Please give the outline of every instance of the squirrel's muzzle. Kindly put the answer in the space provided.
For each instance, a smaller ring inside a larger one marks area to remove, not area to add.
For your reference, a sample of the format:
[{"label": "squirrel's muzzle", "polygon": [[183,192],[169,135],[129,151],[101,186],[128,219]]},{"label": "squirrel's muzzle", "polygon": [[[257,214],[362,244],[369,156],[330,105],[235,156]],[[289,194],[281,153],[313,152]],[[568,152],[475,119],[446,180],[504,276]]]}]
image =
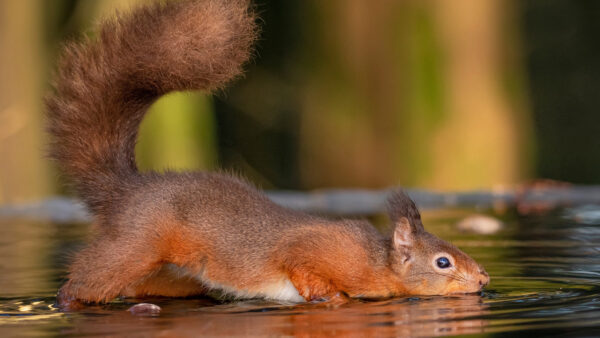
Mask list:
[{"label": "squirrel's muzzle", "polygon": [[479,266],[479,283],[480,289],[482,289],[489,284],[490,280],[490,278],[488,274],[483,268],[484,267]]}]

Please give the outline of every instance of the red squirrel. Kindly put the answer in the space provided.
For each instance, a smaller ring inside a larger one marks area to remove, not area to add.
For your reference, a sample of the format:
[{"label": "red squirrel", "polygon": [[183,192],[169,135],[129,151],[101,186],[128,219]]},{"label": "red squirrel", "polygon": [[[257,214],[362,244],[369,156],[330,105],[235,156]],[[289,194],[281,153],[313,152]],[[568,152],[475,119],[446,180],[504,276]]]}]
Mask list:
[{"label": "red squirrel", "polygon": [[104,22],[96,38],[66,45],[57,70],[52,93],[47,97],[48,127],[51,136],[50,153],[73,182],[76,190],[93,216],[95,239],[76,255],[69,269],[68,279],[58,292],[57,303],[62,309],[73,309],[88,304],[107,302],[118,296],[148,296],[186,297],[216,291],[238,298],[260,298],[288,302],[418,295],[437,295],[478,292],[489,282],[489,276],[479,264],[457,248],[425,231],[415,204],[402,192],[395,192],[388,201],[393,228],[390,236],[381,235],[369,222],[360,220],[332,220],[288,209],[275,204],[262,193],[242,179],[221,173],[201,172],[140,173],[136,167],[134,149],[139,125],[148,107],[161,96],[172,91],[201,90],[208,92],[219,89],[242,72],[242,66],[251,56],[253,43],[257,35],[256,17],[247,0],[181,0],[156,3]]}]

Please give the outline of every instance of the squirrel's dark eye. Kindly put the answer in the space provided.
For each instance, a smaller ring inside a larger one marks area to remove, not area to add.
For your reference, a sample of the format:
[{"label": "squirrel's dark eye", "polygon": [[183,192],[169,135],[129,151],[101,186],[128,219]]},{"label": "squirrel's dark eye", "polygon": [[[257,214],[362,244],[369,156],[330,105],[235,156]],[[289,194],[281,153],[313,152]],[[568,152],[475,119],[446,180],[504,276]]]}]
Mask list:
[{"label": "squirrel's dark eye", "polygon": [[441,257],[436,260],[436,262],[437,266],[442,269],[448,268],[452,265],[451,264],[448,258],[444,257]]}]

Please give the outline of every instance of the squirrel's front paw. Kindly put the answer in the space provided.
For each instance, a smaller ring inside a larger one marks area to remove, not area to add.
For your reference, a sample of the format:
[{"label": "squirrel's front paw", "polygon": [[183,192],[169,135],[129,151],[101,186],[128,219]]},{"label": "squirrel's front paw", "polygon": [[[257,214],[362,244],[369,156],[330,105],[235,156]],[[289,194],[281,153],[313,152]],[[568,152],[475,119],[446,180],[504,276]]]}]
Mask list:
[{"label": "squirrel's front paw", "polygon": [[345,295],[340,292],[338,292],[331,296],[324,296],[320,297],[316,296],[311,297],[310,302],[310,303],[317,304],[323,304],[329,306],[335,306],[345,304],[349,302],[349,298]]}]

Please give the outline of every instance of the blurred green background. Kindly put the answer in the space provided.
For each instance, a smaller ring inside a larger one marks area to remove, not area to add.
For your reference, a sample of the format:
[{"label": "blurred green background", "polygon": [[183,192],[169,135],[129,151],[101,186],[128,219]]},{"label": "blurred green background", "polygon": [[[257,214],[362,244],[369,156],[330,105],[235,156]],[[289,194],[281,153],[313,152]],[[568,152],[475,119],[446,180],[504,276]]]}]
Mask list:
[{"label": "blurred green background", "polygon": [[[496,188],[540,177],[586,184],[600,184],[600,40],[600,1],[564,0],[404,0],[325,0],[256,0],[263,30],[253,62],[247,66],[247,76],[213,97],[200,94],[174,94],[159,100],[144,121],[137,152],[141,169],[222,169],[239,172],[265,189],[312,189],[326,187],[356,187],[375,188],[397,185],[445,190]],[[65,192],[61,176],[43,154],[46,141],[42,102],[61,43],[92,31],[99,18],[144,2],[140,0],[0,0],[0,203],[16,203]]]}]

